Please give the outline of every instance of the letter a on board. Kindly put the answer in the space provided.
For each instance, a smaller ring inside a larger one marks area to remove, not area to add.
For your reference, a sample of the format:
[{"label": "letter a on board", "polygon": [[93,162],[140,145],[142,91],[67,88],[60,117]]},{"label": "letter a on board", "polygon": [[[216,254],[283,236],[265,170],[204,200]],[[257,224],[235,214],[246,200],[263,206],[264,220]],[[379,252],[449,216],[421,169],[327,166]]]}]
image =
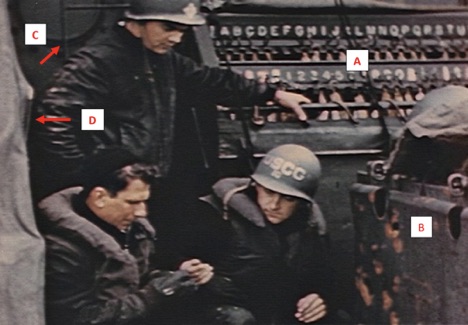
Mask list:
[{"label": "letter a on board", "polygon": [[104,124],[104,109],[82,109],[81,112],[81,130],[103,130],[105,129]]},{"label": "letter a on board", "polygon": [[369,63],[368,58],[368,50],[346,50],[346,70],[349,71],[368,71]]}]

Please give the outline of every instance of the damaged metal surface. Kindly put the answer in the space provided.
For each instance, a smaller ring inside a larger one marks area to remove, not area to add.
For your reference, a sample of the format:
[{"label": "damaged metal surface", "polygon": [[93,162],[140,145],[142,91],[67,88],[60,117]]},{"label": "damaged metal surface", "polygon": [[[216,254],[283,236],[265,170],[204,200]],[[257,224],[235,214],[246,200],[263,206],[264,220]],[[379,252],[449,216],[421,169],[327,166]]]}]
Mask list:
[{"label": "damaged metal surface", "polygon": [[[383,186],[354,183],[350,190],[356,237],[356,255],[355,284],[360,296],[356,315],[359,322],[367,324],[464,324],[468,318],[468,311],[465,307],[468,296],[468,281],[465,276],[468,259],[466,252],[468,245],[468,211],[466,198],[462,200],[451,199],[449,189],[444,186],[430,186],[406,181],[403,187],[404,191],[392,189],[387,192]],[[411,216],[432,216],[432,238],[411,238]],[[423,187],[426,195],[421,195]]]}]

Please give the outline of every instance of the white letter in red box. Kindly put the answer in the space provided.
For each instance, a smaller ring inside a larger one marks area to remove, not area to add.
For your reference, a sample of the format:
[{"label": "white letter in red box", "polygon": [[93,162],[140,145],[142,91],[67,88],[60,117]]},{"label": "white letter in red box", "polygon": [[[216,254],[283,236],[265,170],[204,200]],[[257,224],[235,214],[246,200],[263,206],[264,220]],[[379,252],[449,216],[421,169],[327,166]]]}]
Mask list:
[{"label": "white letter in red box", "polygon": [[104,110],[102,109],[83,109],[81,112],[81,130],[104,130]]}]

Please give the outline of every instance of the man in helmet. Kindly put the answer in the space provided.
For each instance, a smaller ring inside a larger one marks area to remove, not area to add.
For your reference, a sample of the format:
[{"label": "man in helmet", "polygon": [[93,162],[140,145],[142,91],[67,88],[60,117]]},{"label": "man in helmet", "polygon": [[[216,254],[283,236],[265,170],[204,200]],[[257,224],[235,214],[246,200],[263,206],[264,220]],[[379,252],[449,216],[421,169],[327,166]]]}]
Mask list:
[{"label": "man in helmet", "polygon": [[[203,24],[205,20],[199,12],[197,1],[192,0],[133,0],[124,14],[111,31],[104,33],[69,57],[50,85],[38,99],[38,116],[43,115],[50,117],[71,117],[71,123],[49,122],[44,125],[33,123],[30,139],[32,186],[34,196],[38,198],[62,188],[81,183],[77,172],[84,158],[96,149],[116,145],[125,147],[138,157],[157,165],[162,175],[160,190],[149,202],[149,206],[157,206],[158,216],[151,220],[160,230],[158,236],[161,242],[170,246],[179,245],[178,230],[183,226],[186,207],[209,188],[215,170],[206,170],[206,160],[211,163],[210,167],[216,164],[217,154],[217,128],[214,104],[230,106],[260,104],[273,99],[280,104],[297,111],[301,120],[307,118],[298,103],[309,101],[304,96],[275,89],[227,70],[200,66],[190,59],[177,53],[171,48],[182,41],[182,37],[189,28]],[[104,131],[82,131],[80,122],[82,109],[104,109]],[[202,112],[193,111],[201,118],[197,122],[190,111],[197,104],[207,110]],[[201,143],[210,145],[211,150],[202,155]],[[202,123],[204,128],[197,128],[196,123]],[[198,139],[201,131],[206,137]]]},{"label": "man in helmet", "polygon": [[[113,30],[98,37],[72,55],[40,97],[38,103],[38,114],[53,117],[71,117],[71,123],[52,122],[42,125],[35,123],[31,140],[33,171],[33,181],[41,186],[35,196],[41,196],[57,189],[77,182],[76,173],[84,157],[98,147],[106,147],[110,145],[122,145],[138,156],[157,164],[165,178],[173,168],[174,145],[175,137],[183,144],[185,135],[190,133],[186,128],[176,132],[176,119],[185,114],[179,109],[202,102],[208,107],[205,102],[229,105],[251,105],[273,100],[297,113],[300,120],[305,120],[306,116],[299,104],[310,100],[301,95],[274,89],[227,70],[200,66],[190,59],[175,52],[172,48],[182,41],[183,34],[191,27],[204,24],[205,18],[200,14],[197,0],[133,0]],[[81,131],[81,109],[104,109],[105,131]],[[183,170],[191,170],[186,161]],[[51,188],[44,188],[48,183]]]},{"label": "man in helmet", "polygon": [[214,266],[215,273],[229,278],[232,282],[246,297],[245,307],[253,313],[259,324],[281,324],[308,323],[323,320],[331,308],[332,277],[328,261],[329,257],[324,218],[317,204],[313,199],[318,185],[321,169],[318,159],[309,149],[298,145],[286,144],[275,148],[267,153],[250,178],[230,178],[222,179],[214,185],[212,194],[201,199],[203,203],[197,220],[192,221],[192,235],[186,234],[190,245],[187,249],[192,255],[203,259]]}]

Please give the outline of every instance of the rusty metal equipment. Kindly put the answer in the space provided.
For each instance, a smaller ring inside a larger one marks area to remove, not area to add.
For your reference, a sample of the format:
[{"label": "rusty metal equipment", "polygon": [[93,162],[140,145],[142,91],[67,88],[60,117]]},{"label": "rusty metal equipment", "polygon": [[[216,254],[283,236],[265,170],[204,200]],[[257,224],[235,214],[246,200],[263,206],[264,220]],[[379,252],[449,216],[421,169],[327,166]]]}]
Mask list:
[{"label": "rusty metal equipment", "polygon": [[[359,172],[357,183],[353,184],[350,191],[356,235],[356,255],[355,284],[360,296],[357,305],[357,319],[360,323],[373,324],[464,324],[468,318],[465,301],[468,296],[466,281],[466,266],[468,262],[466,255],[468,222],[468,191],[466,176],[456,173],[449,176],[447,186],[419,183],[400,175],[394,175],[390,183],[383,185],[382,176],[381,162],[372,162],[367,172]],[[411,238],[411,216],[432,216],[432,238]]]},{"label": "rusty metal equipment", "polygon": [[[369,161],[366,172],[359,172],[357,181],[350,190],[356,235],[355,245],[356,253],[355,284],[360,294],[356,310],[358,322],[368,324],[397,324],[401,323],[422,324],[463,324],[468,317],[465,301],[468,296],[465,277],[467,243],[466,238],[468,207],[468,90],[464,87],[449,86],[433,91],[415,105],[413,113],[387,160]],[[431,229],[432,233],[419,238],[425,230]],[[425,217],[426,223],[420,223],[416,217]]]}]

